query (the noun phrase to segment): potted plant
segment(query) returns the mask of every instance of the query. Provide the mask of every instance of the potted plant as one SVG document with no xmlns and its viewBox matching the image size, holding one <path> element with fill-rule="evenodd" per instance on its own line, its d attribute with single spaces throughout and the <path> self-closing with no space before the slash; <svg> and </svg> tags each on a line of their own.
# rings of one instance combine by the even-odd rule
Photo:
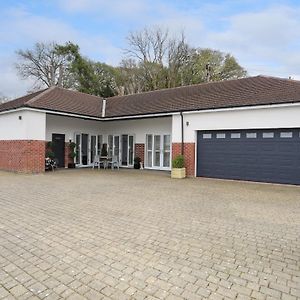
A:
<svg viewBox="0 0 300 300">
<path fill-rule="evenodd" d="M 48 142 L 47 143 L 47 149 L 52 149 L 54 146 L 54 142 L 50 141 Z"/>
<path fill-rule="evenodd" d="M 75 164 L 74 160 L 77 155 L 75 151 L 76 145 L 76 143 L 72 142 L 70 142 L 69 145 L 69 157 L 71 158 L 71 162 L 68 163 L 68 168 L 75 168 L 76 165 Z"/>
<path fill-rule="evenodd" d="M 46 152 L 46 158 L 49 158 L 53 160 L 55 157 L 55 155 L 53 151 L 49 150 Z"/>
<path fill-rule="evenodd" d="M 141 158 L 139 157 L 135 157 L 134 160 L 134 169 L 140 169 L 141 165 Z"/>
<path fill-rule="evenodd" d="M 171 178 L 181 179 L 186 177 L 186 169 L 184 166 L 184 156 L 182 155 L 177 155 L 172 161 L 172 167 L 171 174 Z"/>
</svg>

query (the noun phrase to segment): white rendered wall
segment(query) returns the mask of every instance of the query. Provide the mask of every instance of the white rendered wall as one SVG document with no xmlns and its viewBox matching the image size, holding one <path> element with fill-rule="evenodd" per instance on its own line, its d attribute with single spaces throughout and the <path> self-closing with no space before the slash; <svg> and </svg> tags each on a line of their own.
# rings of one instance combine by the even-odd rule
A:
<svg viewBox="0 0 300 300">
<path fill-rule="evenodd" d="M 278 107 L 239 109 L 235 110 L 202 112 L 188 113 L 184 114 L 184 142 L 196 142 L 196 130 L 239 129 L 251 129 L 282 128 L 287 128 L 300 127 L 300 106 L 290 106 L 288 107 Z M 180 115 L 173 115 L 172 142 L 181 142 L 181 122 Z M 190 122 L 188 127 L 185 122 Z"/>
<path fill-rule="evenodd" d="M 69 142 L 70 138 L 73 142 L 75 133 L 84 133 L 92 135 L 103 135 L 105 143 L 107 140 L 107 135 L 133 134 L 135 137 L 135 143 L 145 143 L 146 134 L 150 133 L 157 134 L 171 134 L 172 130 L 172 117 L 133 120 L 115 121 L 104 121 L 104 122 L 89 120 L 84 120 L 77 118 L 72 118 L 61 116 L 47 115 L 46 120 L 46 139 L 51 141 L 53 133 L 58 133 L 65 134 L 65 140 Z"/>
<path fill-rule="evenodd" d="M 135 143 L 145 143 L 146 139 L 146 134 L 158 134 L 156 135 L 165 134 L 171 134 L 172 130 L 172 117 L 166 117 L 164 118 L 156 118 L 135 120 L 119 121 L 113 121 L 105 122 L 104 126 L 106 135 L 111 134 L 115 135 L 128 134 L 133 134 L 135 137 Z"/>
<path fill-rule="evenodd" d="M 67 142 L 71 139 L 73 142 L 75 133 L 84 133 L 91 134 L 95 135 L 102 134 L 103 130 L 102 129 L 102 122 L 91 120 L 85 120 L 77 118 L 65 117 L 66 116 L 48 115 L 47 113 L 46 120 L 46 140 L 51 142 L 53 133 L 61 134 L 65 134 L 65 141 Z"/>
<path fill-rule="evenodd" d="M 45 136 L 46 128 L 45 130 L 46 122 L 46 114 L 42 112 L 38 112 L 26 110 L 19 110 L 21 111 L 9 112 L 0 114 L 0 140 L 45 140 Z M 21 121 L 19 118 L 20 115 Z"/>
</svg>

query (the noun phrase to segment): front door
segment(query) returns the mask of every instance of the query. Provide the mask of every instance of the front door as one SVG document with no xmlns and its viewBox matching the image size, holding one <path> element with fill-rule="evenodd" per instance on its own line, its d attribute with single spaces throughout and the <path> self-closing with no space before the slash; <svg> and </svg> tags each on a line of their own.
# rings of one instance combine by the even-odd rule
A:
<svg viewBox="0 0 300 300">
<path fill-rule="evenodd" d="M 57 161 L 57 166 L 60 167 L 65 167 L 65 135 L 63 134 L 52 134 L 52 141 L 53 143 L 52 150 Z"/>
<path fill-rule="evenodd" d="M 148 168 L 159 169 L 166 169 L 166 170 L 170 169 L 171 149 L 171 138 L 169 134 L 162 135 L 158 135 L 148 134 L 146 137 L 146 167 Z"/>
</svg>

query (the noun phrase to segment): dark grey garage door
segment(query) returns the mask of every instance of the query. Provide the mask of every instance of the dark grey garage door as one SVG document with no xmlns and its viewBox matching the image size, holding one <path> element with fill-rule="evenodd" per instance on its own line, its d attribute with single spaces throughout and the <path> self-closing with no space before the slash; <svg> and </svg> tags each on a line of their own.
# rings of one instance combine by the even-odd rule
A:
<svg viewBox="0 0 300 300">
<path fill-rule="evenodd" d="M 223 131 L 198 131 L 197 158 L 197 176 L 211 177 L 215 178 L 232 179 L 294 184 L 300 184 L 300 129 L 276 129 L 272 130 L 245 130 Z"/>
</svg>

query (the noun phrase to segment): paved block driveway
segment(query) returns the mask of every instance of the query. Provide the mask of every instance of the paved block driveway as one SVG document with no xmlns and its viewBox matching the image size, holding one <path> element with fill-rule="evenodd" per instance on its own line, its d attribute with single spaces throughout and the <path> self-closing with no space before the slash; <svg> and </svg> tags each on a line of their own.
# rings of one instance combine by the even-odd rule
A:
<svg viewBox="0 0 300 300">
<path fill-rule="evenodd" d="M 300 299 L 300 188 L 293 187 L 199 179 L 171 180 L 166 173 L 125 170 L 115 171 L 66 170 L 42 175 L 22 175 L 0 172 L 0 298 L 11 299 L 187 299 Z"/>
</svg>

